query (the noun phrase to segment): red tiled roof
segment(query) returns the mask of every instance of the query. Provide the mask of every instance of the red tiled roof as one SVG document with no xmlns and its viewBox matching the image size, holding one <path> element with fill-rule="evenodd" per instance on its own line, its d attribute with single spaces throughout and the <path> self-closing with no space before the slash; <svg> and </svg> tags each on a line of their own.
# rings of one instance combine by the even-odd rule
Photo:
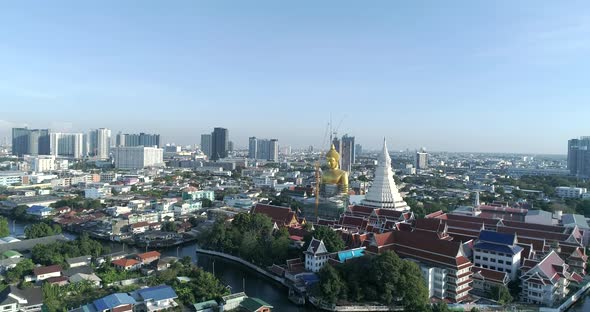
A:
<svg viewBox="0 0 590 312">
<path fill-rule="evenodd" d="M 296 216 L 295 212 L 288 207 L 277 206 L 264 204 L 257 204 L 252 210 L 253 213 L 257 213 L 264 214 L 271 218 L 273 222 L 277 223 L 277 225 L 287 225 L 291 224 L 292 220 L 295 219 L 296 221 Z"/>
<path fill-rule="evenodd" d="M 112 261 L 111 263 L 114 265 L 122 267 L 128 267 L 139 264 L 139 263 L 137 260 L 133 259 L 127 259 L 123 258 L 125 259 L 120 259 Z"/>
<path fill-rule="evenodd" d="M 438 232 L 443 232 L 445 228 L 445 223 L 443 220 L 439 219 L 417 219 L 415 222 L 415 228 L 418 229 L 427 231 Z"/>
<path fill-rule="evenodd" d="M 66 281 L 68 281 L 68 277 L 66 276 L 60 276 L 58 277 L 52 277 L 46 280 L 48 282 L 52 284 L 55 283 L 60 283 Z"/>
<path fill-rule="evenodd" d="M 133 229 L 142 227 L 146 227 L 149 226 L 148 222 L 144 221 L 140 222 L 138 222 L 131 225 L 131 226 Z"/>
<path fill-rule="evenodd" d="M 507 277 L 507 273 L 478 267 L 473 267 L 472 270 L 474 273 L 477 272 L 483 276 L 486 280 L 488 280 L 503 284 L 505 280 Z"/>
<path fill-rule="evenodd" d="M 139 254 L 137 256 L 139 259 L 144 260 L 154 258 L 158 258 L 162 255 L 159 252 L 155 251 L 150 251 L 145 253 Z"/>
<path fill-rule="evenodd" d="M 546 225 L 533 223 L 529 223 L 512 221 L 504 220 L 503 223 L 506 226 L 516 228 L 528 229 L 542 231 L 558 233 L 565 233 L 566 229 L 565 227 L 557 226 Z"/>
<path fill-rule="evenodd" d="M 534 230 L 523 228 L 518 228 L 503 226 L 497 227 L 497 232 L 502 233 L 517 234 L 520 240 L 520 237 L 533 238 L 544 238 L 550 240 L 558 241 L 560 242 L 565 241 L 569 238 L 569 234 L 564 234 L 552 232 L 548 232 L 540 230 Z"/>
<path fill-rule="evenodd" d="M 34 272 L 35 276 L 47 274 L 51 273 L 60 272 L 62 271 L 62 267 L 59 265 L 53 265 L 49 266 L 35 267 Z"/>
</svg>

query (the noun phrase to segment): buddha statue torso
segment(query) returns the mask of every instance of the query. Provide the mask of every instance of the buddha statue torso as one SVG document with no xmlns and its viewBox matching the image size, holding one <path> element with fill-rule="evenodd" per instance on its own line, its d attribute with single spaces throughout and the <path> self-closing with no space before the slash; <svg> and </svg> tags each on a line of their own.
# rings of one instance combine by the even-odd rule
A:
<svg viewBox="0 0 590 312">
<path fill-rule="evenodd" d="M 348 174 L 346 171 L 339 169 L 339 162 L 340 156 L 335 149 L 334 145 L 332 145 L 330 151 L 326 154 L 326 158 L 329 169 L 323 172 L 321 178 L 321 189 L 323 194 L 327 196 L 331 196 L 341 194 L 348 194 Z"/>
</svg>

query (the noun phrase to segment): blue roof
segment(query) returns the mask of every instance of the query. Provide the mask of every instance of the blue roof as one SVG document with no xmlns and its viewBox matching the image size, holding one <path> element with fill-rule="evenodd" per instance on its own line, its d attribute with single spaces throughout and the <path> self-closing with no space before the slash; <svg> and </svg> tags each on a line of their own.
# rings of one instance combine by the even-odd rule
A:
<svg viewBox="0 0 590 312">
<path fill-rule="evenodd" d="M 308 285 L 313 284 L 317 282 L 319 282 L 319 277 L 315 274 L 303 274 L 298 277 L 301 278 L 304 282 L 304 283 Z"/>
<path fill-rule="evenodd" d="M 483 242 L 475 244 L 474 249 L 480 249 L 489 251 L 493 251 L 513 255 L 518 253 L 523 250 L 523 248 L 517 245 L 513 246 L 501 245 Z"/>
<path fill-rule="evenodd" d="M 161 285 L 159 286 L 151 287 L 138 290 L 137 292 L 141 297 L 144 301 L 147 300 L 152 300 L 157 301 L 169 299 L 173 299 L 178 297 L 177 295 L 171 287 L 167 285 Z"/>
<path fill-rule="evenodd" d="M 130 304 L 134 305 L 137 303 L 134 298 L 125 293 L 115 293 L 94 301 L 94 305 L 98 311 L 109 310 L 118 306 L 123 305 Z"/>
<path fill-rule="evenodd" d="M 359 249 L 346 250 L 338 252 L 338 258 L 340 262 L 345 262 L 345 261 L 353 258 L 360 257 L 364 255 L 364 249 L 363 249 L 357 248 Z"/>
<path fill-rule="evenodd" d="M 39 205 L 34 205 L 27 209 L 27 212 L 32 213 L 40 212 L 45 211 L 52 211 L 52 209 L 48 207 Z"/>
<path fill-rule="evenodd" d="M 497 244 L 508 245 L 512 245 L 514 244 L 515 234 L 500 233 L 492 231 L 484 230 L 482 230 L 479 235 L 479 240 L 487 242 Z"/>
</svg>

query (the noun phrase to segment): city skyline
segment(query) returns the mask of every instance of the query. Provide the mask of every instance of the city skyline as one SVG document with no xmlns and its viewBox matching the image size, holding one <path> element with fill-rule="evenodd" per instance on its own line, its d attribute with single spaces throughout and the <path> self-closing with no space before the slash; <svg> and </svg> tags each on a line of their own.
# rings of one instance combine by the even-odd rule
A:
<svg viewBox="0 0 590 312">
<path fill-rule="evenodd" d="M 588 36 L 590 32 L 590 9 L 582 1 L 538 5 L 538 1 L 479 3 L 465 1 L 455 6 L 444 3 L 399 3 L 377 2 L 371 7 L 358 3 L 339 2 L 284 4 L 261 2 L 256 6 L 244 4 L 177 2 L 171 5 L 143 1 L 141 11 L 131 2 L 92 3 L 58 2 L 31 7 L 21 3 L 5 3 L 0 6 L 0 31 L 4 39 L 0 55 L 0 97 L 4 103 L 0 117 L 0 138 L 10 137 L 11 128 L 24 126 L 61 132 L 83 132 L 101 127 L 132 133 L 143 131 L 161 133 L 164 143 L 199 144 L 201 134 L 216 126 L 228 128 L 237 148 L 247 148 L 249 136 L 272 137 L 295 148 L 326 147 L 325 131 L 330 115 L 340 135 L 350 134 L 367 149 L 378 150 L 384 136 L 393 150 L 414 149 L 425 146 L 431 151 L 567 154 L 567 140 L 588 134 L 585 117 L 590 113 L 585 75 L 590 68 Z"/>
</svg>

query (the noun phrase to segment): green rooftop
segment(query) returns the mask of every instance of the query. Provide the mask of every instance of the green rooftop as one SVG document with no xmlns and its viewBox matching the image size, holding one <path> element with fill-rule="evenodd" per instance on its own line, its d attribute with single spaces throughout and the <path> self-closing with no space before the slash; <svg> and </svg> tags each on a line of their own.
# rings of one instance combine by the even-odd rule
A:
<svg viewBox="0 0 590 312">
<path fill-rule="evenodd" d="M 274 307 L 261 299 L 252 297 L 249 297 L 245 299 L 240 304 L 240 306 L 248 311 L 253 312 L 254 312 L 263 307 L 271 308 L 272 309 Z"/>
<path fill-rule="evenodd" d="M 218 303 L 214 300 L 208 300 L 210 301 L 206 301 L 194 304 L 194 307 L 196 311 L 198 311 L 210 308 L 214 308 L 218 307 Z"/>
<path fill-rule="evenodd" d="M 10 258 L 17 257 L 21 257 L 24 256 L 20 253 L 16 251 L 12 250 L 7 250 L 2 254 L 3 258 Z"/>
</svg>

